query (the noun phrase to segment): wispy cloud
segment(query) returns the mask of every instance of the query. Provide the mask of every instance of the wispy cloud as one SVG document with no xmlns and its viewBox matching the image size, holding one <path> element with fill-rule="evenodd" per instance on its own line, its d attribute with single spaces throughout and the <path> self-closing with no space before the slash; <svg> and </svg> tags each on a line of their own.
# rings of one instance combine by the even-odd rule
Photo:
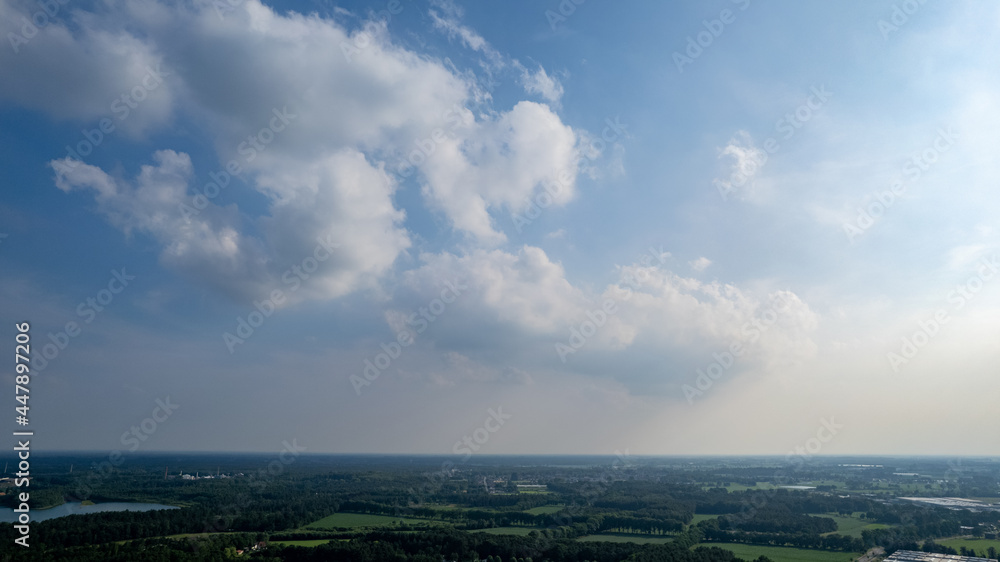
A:
<svg viewBox="0 0 1000 562">
<path fill-rule="evenodd" d="M 690 267 L 696 271 L 701 272 L 708 268 L 712 263 L 712 261 L 705 257 L 700 257 L 695 260 L 689 262 Z"/>
</svg>

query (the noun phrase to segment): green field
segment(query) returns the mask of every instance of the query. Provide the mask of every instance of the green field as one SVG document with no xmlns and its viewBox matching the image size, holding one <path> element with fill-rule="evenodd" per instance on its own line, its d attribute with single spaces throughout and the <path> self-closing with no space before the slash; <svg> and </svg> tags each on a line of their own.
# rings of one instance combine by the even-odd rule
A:
<svg viewBox="0 0 1000 562">
<path fill-rule="evenodd" d="M 956 538 L 952 539 L 944 539 L 936 541 L 939 544 L 959 550 L 963 547 L 974 549 L 978 556 L 982 557 L 986 557 L 988 548 L 993 547 L 1000 551 L 1000 540 L 979 539 L 965 538 Z"/>
<path fill-rule="evenodd" d="M 758 482 L 753 486 L 749 486 L 742 484 L 731 484 L 724 487 L 730 492 L 736 492 L 750 490 L 771 490 L 777 488 L 774 484 L 766 482 Z M 703 486 L 704 489 L 714 488 L 714 485 Z"/>
<path fill-rule="evenodd" d="M 272 544 L 284 546 L 290 546 L 313 547 L 328 543 L 331 539 L 325 539 L 323 540 L 298 540 L 280 541 L 276 541 L 272 542 Z"/>
<path fill-rule="evenodd" d="M 530 514 L 534 515 L 551 514 L 556 513 L 561 510 L 566 506 L 563 505 L 554 505 L 550 506 L 542 506 L 529 509 L 524 512 Z"/>
<path fill-rule="evenodd" d="M 866 519 L 861 519 L 855 514 L 849 517 L 831 514 L 809 514 L 812 516 L 830 518 L 834 520 L 837 524 L 837 530 L 830 534 L 836 533 L 842 535 L 860 538 L 862 531 L 872 529 L 878 529 L 889 528 L 889 525 L 877 523 L 873 523 Z"/>
<path fill-rule="evenodd" d="M 804 485 L 821 486 L 832 486 L 838 489 L 843 489 L 846 487 L 846 483 L 844 481 L 834 480 L 812 480 L 814 481 L 805 482 Z"/>
<path fill-rule="evenodd" d="M 187 533 L 168 535 L 162 537 L 165 538 L 180 539 L 195 538 L 207 538 L 213 535 L 232 534 L 236 533 L 236 531 L 220 531 L 222 532 L 204 533 Z"/>
<path fill-rule="evenodd" d="M 305 528 L 327 529 L 344 528 L 376 527 L 397 526 L 398 521 L 407 524 L 431 524 L 432 520 L 366 514 L 346 513 L 336 513 L 306 525 Z"/>
<path fill-rule="evenodd" d="M 751 545 L 732 543 L 719 543 L 711 542 L 698 544 L 697 547 L 717 547 L 732 551 L 737 557 L 747 560 L 753 560 L 763 555 L 769 558 L 774 562 L 852 562 L 860 555 L 843 552 L 836 552 L 793 548 L 789 547 L 775 547 Z"/>
<path fill-rule="evenodd" d="M 451 511 L 464 510 L 468 508 L 459 506 L 452 504 L 447 505 L 441 504 L 426 504 L 422 507 L 425 507 L 436 510 L 447 511 Z"/>
<path fill-rule="evenodd" d="M 483 532 L 496 535 L 512 535 L 527 536 L 532 531 L 540 531 L 541 529 L 529 527 L 497 527 L 478 530 L 475 532 Z"/>
<path fill-rule="evenodd" d="M 718 517 L 718 515 L 700 514 L 694 514 L 692 520 L 690 524 L 695 525 L 700 522 L 706 520 L 710 519 L 714 519 Z"/>
<path fill-rule="evenodd" d="M 604 533 L 606 534 L 597 534 L 582 536 L 575 540 L 582 541 L 627 543 L 646 544 L 661 544 L 673 541 L 672 537 L 666 536 L 633 535 L 625 534 Z"/>
</svg>

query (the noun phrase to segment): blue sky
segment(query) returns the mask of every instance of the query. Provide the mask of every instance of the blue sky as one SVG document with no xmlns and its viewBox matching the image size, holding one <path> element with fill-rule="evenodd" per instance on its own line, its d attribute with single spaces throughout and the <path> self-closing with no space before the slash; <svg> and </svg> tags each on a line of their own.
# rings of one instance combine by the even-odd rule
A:
<svg viewBox="0 0 1000 562">
<path fill-rule="evenodd" d="M 0 203 L 0 296 L 7 321 L 31 321 L 39 372 L 32 382 L 32 420 L 41 446 L 53 449 L 127 449 L 122 434 L 140 425 L 166 396 L 179 406 L 166 420 L 143 428 L 143 450 L 278 450 L 290 438 L 316 452 L 448 453 L 496 407 L 511 416 L 480 450 L 485 453 L 785 454 L 834 420 L 841 428 L 818 454 L 998 454 L 984 434 L 996 428 L 998 303 L 995 136 L 1000 120 L 996 7 L 970 2 L 793 2 L 721 1 L 707 3 L 507 2 L 191 2 L 179 4 L 134 0 L 43 5 L 24 1 L 1 3 L 0 159 L 6 183 Z M 80 334 L 63 335 L 71 321 Z"/>
</svg>

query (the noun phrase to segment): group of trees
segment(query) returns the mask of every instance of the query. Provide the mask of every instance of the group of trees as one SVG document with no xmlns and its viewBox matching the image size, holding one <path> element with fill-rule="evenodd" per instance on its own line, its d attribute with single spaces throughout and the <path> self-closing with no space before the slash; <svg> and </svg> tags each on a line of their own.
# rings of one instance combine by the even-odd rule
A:
<svg viewBox="0 0 1000 562">
<path fill-rule="evenodd" d="M 786 513 L 765 512 L 747 520 L 733 519 L 721 516 L 717 519 L 709 519 L 698 523 L 697 528 L 703 532 L 705 540 L 775 546 L 789 546 L 803 548 L 856 552 L 862 550 L 862 541 L 856 538 L 837 534 L 826 534 L 836 529 L 836 524 L 832 519 L 803 516 L 796 517 Z M 773 520 L 767 517 L 768 513 L 777 515 Z M 808 519 L 819 520 L 809 523 Z"/>
<path fill-rule="evenodd" d="M 162 538 L 142 539 L 133 541 L 101 543 L 87 546 L 56 548 L 45 548 L 38 545 L 7 552 L 8 560 L 23 562 L 212 562 L 237 559 L 237 552 L 252 547 L 259 535 L 234 533 L 205 536 L 183 540 Z M 267 551 L 261 551 L 259 556 L 253 556 L 249 558 L 255 562 L 280 562 L 280 558 L 268 555 Z"/>
<path fill-rule="evenodd" d="M 785 505 L 774 505 L 768 504 L 765 509 L 755 510 L 751 516 L 747 517 L 739 515 L 721 515 L 717 519 L 719 529 L 726 530 L 737 530 L 762 533 L 819 534 L 837 531 L 837 524 L 832 518 L 811 516 L 800 513 L 794 513 Z"/>
<path fill-rule="evenodd" d="M 332 560 L 349 560 L 355 562 L 438 562 L 442 560 L 469 561 L 493 560 L 501 562 L 518 561 L 579 562 L 665 562 L 743 562 L 729 551 L 718 548 L 689 548 L 697 542 L 697 537 L 685 537 L 679 541 L 663 545 L 641 545 L 632 543 L 580 542 L 567 539 L 550 539 L 540 536 L 497 536 L 480 533 L 463 533 L 454 530 L 443 529 L 419 534 L 373 533 L 361 539 L 324 545 L 312 548 L 288 547 L 273 550 L 283 560 L 293 562 L 316 562 Z"/>
</svg>

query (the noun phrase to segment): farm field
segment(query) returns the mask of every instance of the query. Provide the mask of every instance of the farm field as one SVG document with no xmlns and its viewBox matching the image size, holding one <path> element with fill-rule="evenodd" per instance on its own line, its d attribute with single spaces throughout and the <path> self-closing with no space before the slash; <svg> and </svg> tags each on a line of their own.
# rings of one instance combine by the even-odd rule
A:
<svg viewBox="0 0 1000 562">
<path fill-rule="evenodd" d="M 290 546 L 313 547 L 328 543 L 332 539 L 321 539 L 317 540 L 299 540 L 277 541 L 273 541 L 273 544 L 284 546 Z"/>
<path fill-rule="evenodd" d="M 751 545 L 735 543 L 720 543 L 711 542 L 698 544 L 694 547 L 717 547 L 732 551 L 738 557 L 747 560 L 753 560 L 761 556 L 766 556 L 774 562 L 853 562 L 860 554 L 803 549 L 787 547 L 775 547 Z"/>
<path fill-rule="evenodd" d="M 728 492 L 752 490 L 769 490 L 777 488 L 774 484 L 767 482 L 758 482 L 753 486 L 749 486 L 742 484 L 730 484 L 724 487 Z M 715 485 L 707 485 L 702 488 L 706 490 L 716 487 Z"/>
<path fill-rule="evenodd" d="M 714 519 L 718 517 L 718 515 L 708 514 L 694 514 L 690 525 L 694 525 L 702 521 L 710 519 Z"/>
<path fill-rule="evenodd" d="M 846 482 L 839 480 L 819 479 L 806 482 L 802 482 L 803 485 L 807 485 L 819 487 L 822 486 L 832 486 L 838 489 L 842 489 L 846 487 Z"/>
<path fill-rule="evenodd" d="M 184 533 L 178 534 L 166 535 L 162 538 L 184 539 L 193 538 L 205 538 L 213 535 L 228 534 L 232 534 L 236 532 L 230 531 L 220 531 L 222 532 L 202 533 Z"/>
<path fill-rule="evenodd" d="M 425 507 L 436 510 L 443 511 L 451 511 L 462 510 L 469 509 L 464 507 L 451 504 L 447 505 L 441 504 L 426 504 Z"/>
<path fill-rule="evenodd" d="M 648 544 L 661 544 L 673 541 L 672 537 L 664 536 L 657 536 L 635 535 L 606 533 L 604 534 L 596 534 L 583 536 L 576 539 L 577 541 L 588 542 L 610 542 L 625 543 Z"/>
<path fill-rule="evenodd" d="M 518 485 L 517 488 L 519 494 L 548 494 L 553 493 L 548 490 L 546 486 L 524 485 Z"/>
<path fill-rule="evenodd" d="M 1000 540 L 981 539 L 969 538 L 954 538 L 950 539 L 943 539 L 935 541 L 939 544 L 959 550 L 963 547 L 974 549 L 978 556 L 985 557 L 987 550 L 991 547 L 995 548 L 1000 552 Z"/>
<path fill-rule="evenodd" d="M 837 524 L 837 530 L 831 533 L 825 534 L 837 534 L 860 538 L 863 530 L 890 528 L 890 525 L 870 522 L 868 519 L 861 519 L 857 513 L 850 516 L 843 516 L 832 514 L 809 514 L 816 517 L 824 517 L 833 519 Z"/>
<path fill-rule="evenodd" d="M 561 510 L 566 506 L 563 505 L 554 505 L 550 506 L 542 506 L 529 509 L 524 512 L 534 515 L 549 514 L 556 513 Z"/>
<path fill-rule="evenodd" d="M 407 524 L 434 524 L 432 520 L 379 515 L 348 513 L 336 513 L 309 524 L 303 528 L 323 529 L 377 527 L 395 526 L 400 522 Z"/>
<path fill-rule="evenodd" d="M 527 536 L 532 531 L 540 531 L 540 529 L 529 527 L 494 527 L 496 528 L 481 529 L 473 532 L 483 532 L 488 534 L 501 535 L 510 535 Z"/>
</svg>

